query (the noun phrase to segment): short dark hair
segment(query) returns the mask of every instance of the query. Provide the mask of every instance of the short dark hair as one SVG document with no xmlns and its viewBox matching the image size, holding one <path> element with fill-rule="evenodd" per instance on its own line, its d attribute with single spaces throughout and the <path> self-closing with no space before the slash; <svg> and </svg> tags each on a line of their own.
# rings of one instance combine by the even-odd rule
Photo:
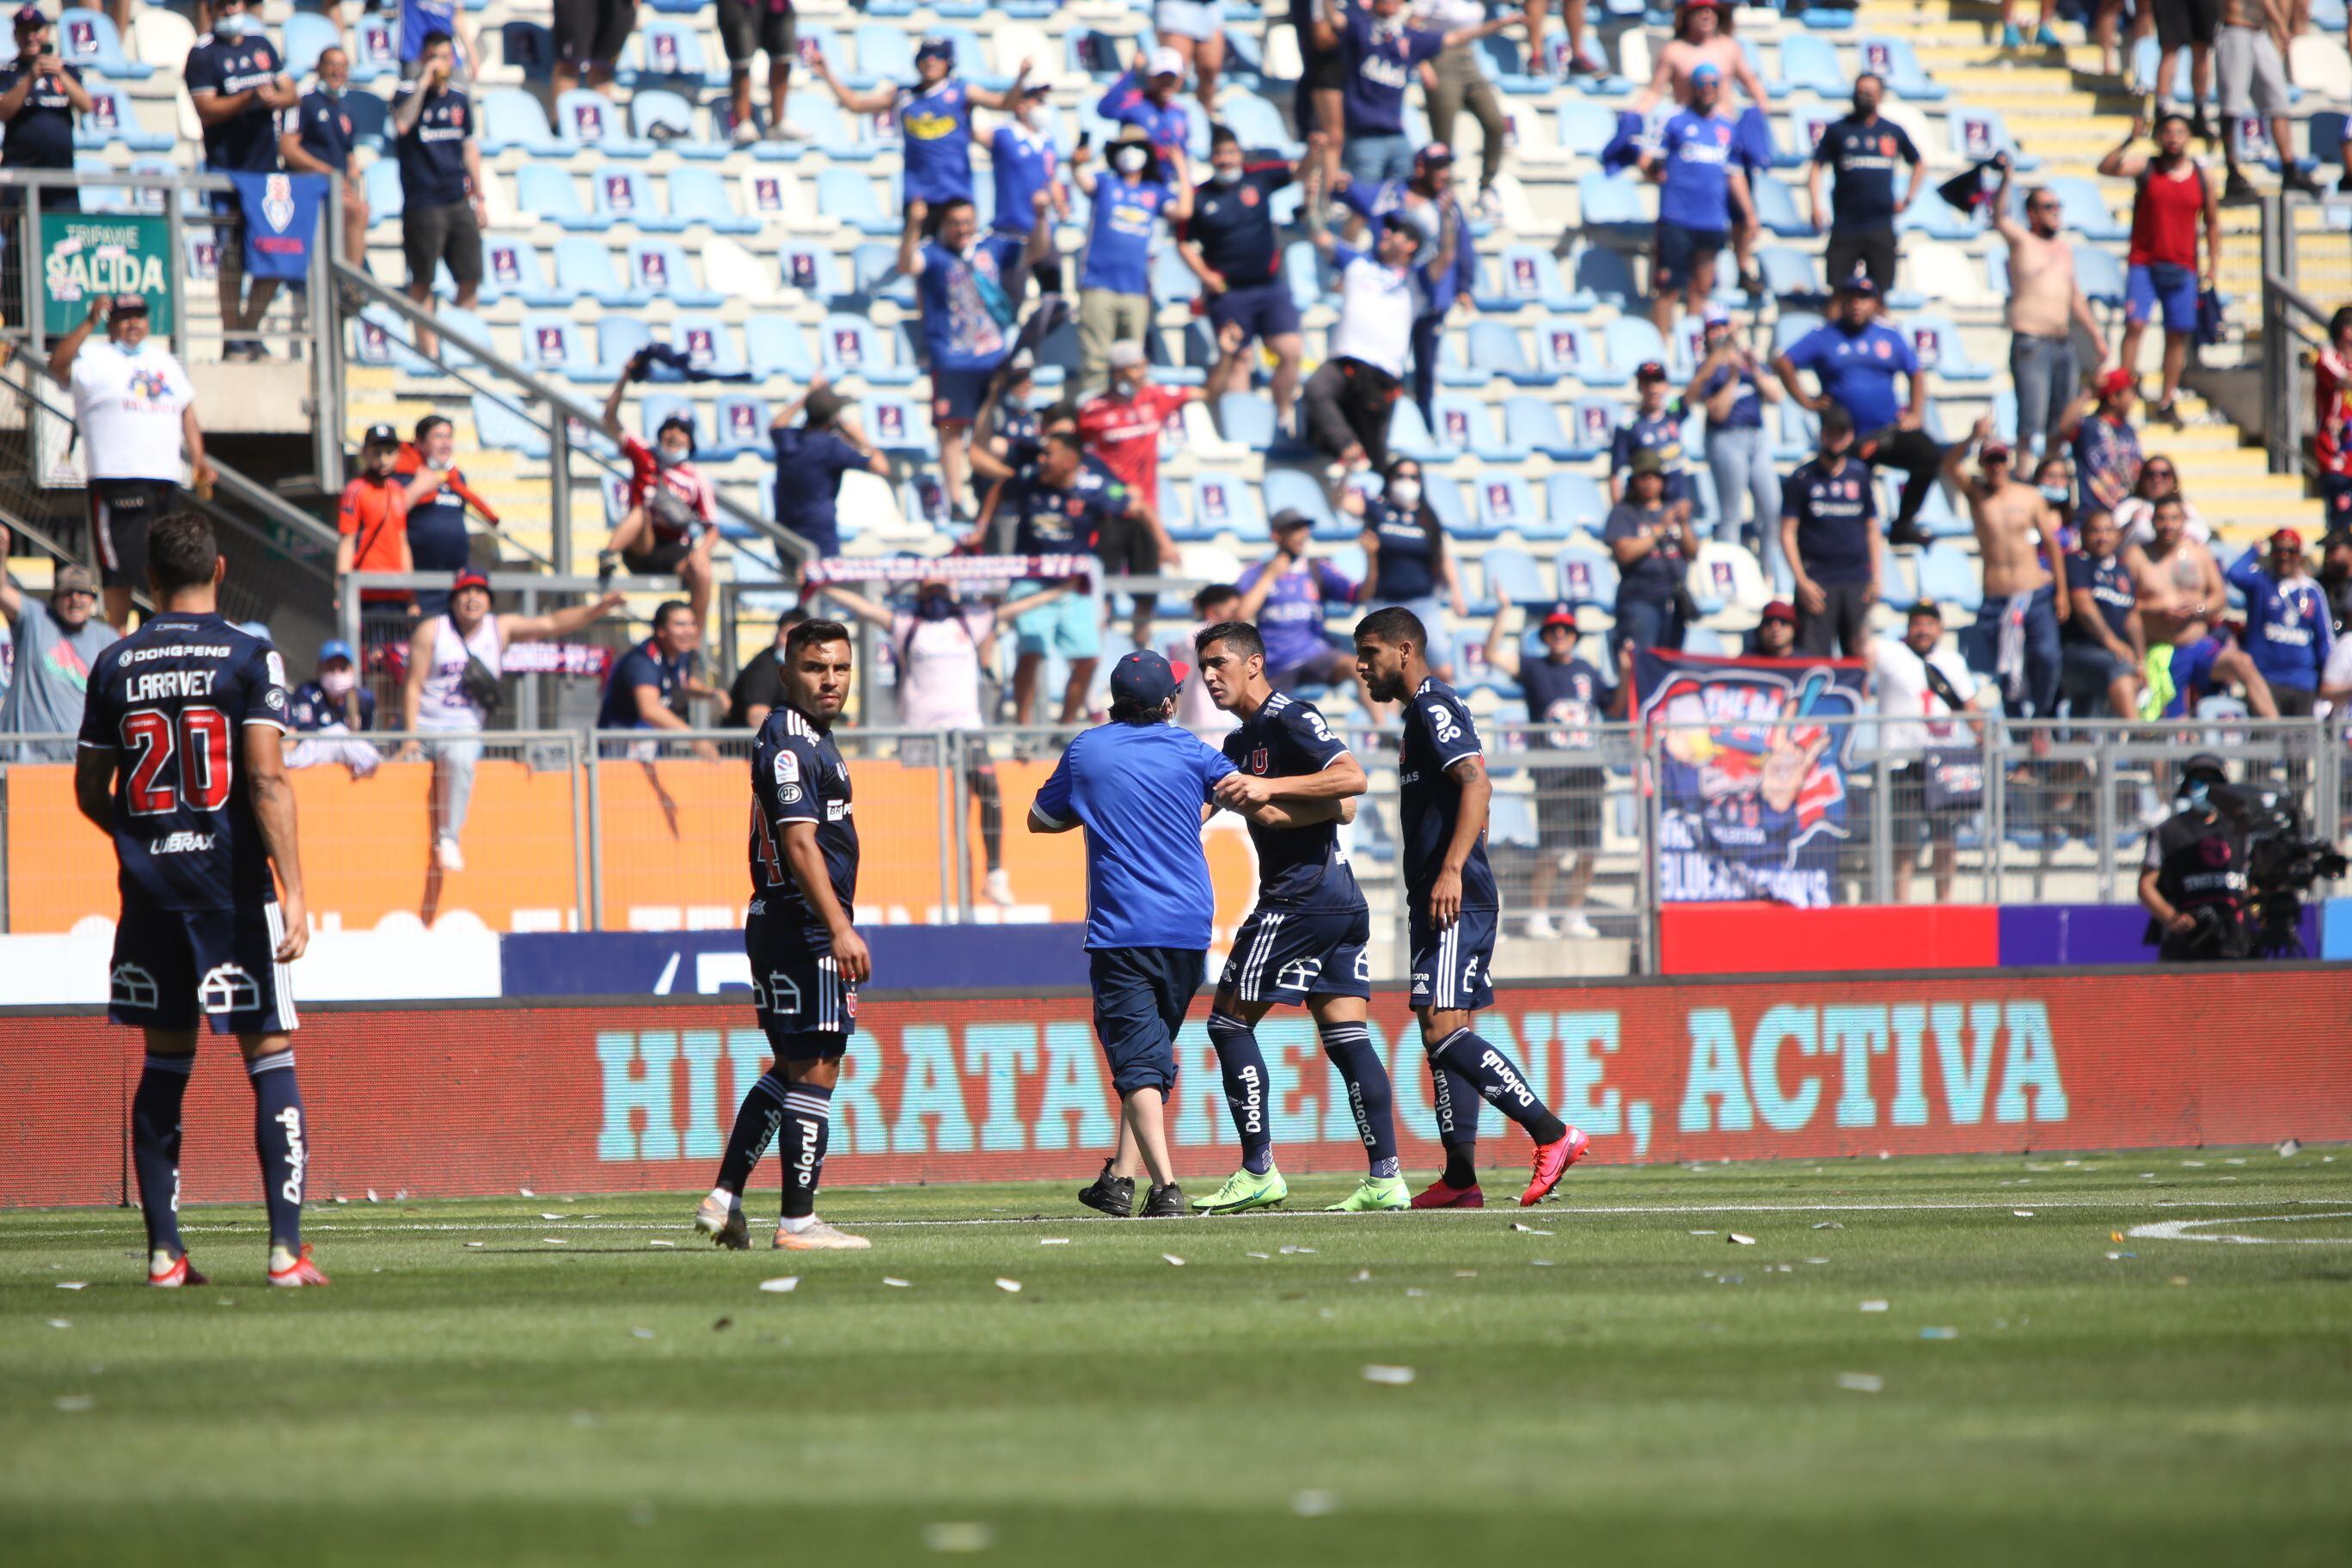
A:
<svg viewBox="0 0 2352 1568">
<path fill-rule="evenodd" d="M 2352 305 L 2339 306 L 2331 315 L 2328 330 L 2331 340 L 2343 336 L 2347 328 L 2352 328 Z"/>
<path fill-rule="evenodd" d="M 844 624 L 831 619 L 808 619 L 793 626 L 787 635 L 783 651 L 783 662 L 788 666 L 807 647 L 837 642 L 853 643 L 851 634 Z"/>
<path fill-rule="evenodd" d="M 425 441 L 436 429 L 451 426 L 449 418 L 437 415 L 426 415 L 418 420 L 414 429 L 413 439 L 419 444 Z"/>
<path fill-rule="evenodd" d="M 673 615 L 678 613 L 691 614 L 691 606 L 686 600 L 666 600 L 658 605 L 652 617 L 651 624 L 654 633 L 657 635 L 664 629 Z"/>
<path fill-rule="evenodd" d="M 1375 610 L 1360 620 L 1354 631 L 1356 641 L 1370 639 L 1389 644 L 1409 643 L 1426 653 L 1428 647 L 1426 628 L 1416 614 L 1402 605 L 1391 605 Z"/>
<path fill-rule="evenodd" d="M 1210 584 L 1197 591 L 1191 601 L 1192 608 L 1196 615 L 1205 618 L 1211 605 L 1242 597 L 1240 591 L 1231 584 Z"/>
<path fill-rule="evenodd" d="M 1108 708 L 1108 716 L 1111 721 L 1139 726 L 1161 722 L 1167 714 L 1168 700 L 1150 704 L 1115 700 Z"/>
<path fill-rule="evenodd" d="M 2168 123 L 2178 121 L 2186 129 L 2192 128 L 2192 121 L 2188 115 L 2176 111 L 2168 111 L 2159 117 L 2152 129 L 2159 133 Z"/>
<path fill-rule="evenodd" d="M 1833 405 L 1819 416 L 1819 434 L 1824 437 L 1833 435 L 1853 435 L 1854 426 L 1851 413 L 1843 406 Z"/>
<path fill-rule="evenodd" d="M 212 521 L 200 513 L 181 511 L 156 520 L 148 529 L 148 572 L 159 595 L 207 585 L 214 581 L 220 552 Z"/>
<path fill-rule="evenodd" d="M 1228 124 L 1215 123 L 1211 126 L 1210 140 L 1212 150 L 1218 146 L 1230 143 L 1237 146 L 1241 143 L 1239 137 Z"/>
<path fill-rule="evenodd" d="M 436 29 L 425 34 L 419 43 L 418 55 L 420 58 L 436 45 L 448 45 L 455 51 L 455 39 L 450 32 Z"/>
<path fill-rule="evenodd" d="M 2171 506 L 2186 511 L 2187 502 L 2179 490 L 2174 489 L 2156 498 L 2151 504 L 2151 513 Z"/>
<path fill-rule="evenodd" d="M 1193 637 L 1195 654 L 1203 654 L 1209 646 L 1221 642 L 1228 645 L 1242 657 L 1265 657 L 1265 649 L 1259 629 L 1252 623 L 1235 620 L 1227 620 L 1203 627 Z"/>
<path fill-rule="evenodd" d="M 1042 437 L 1042 445 L 1046 446 L 1057 445 L 1068 447 L 1075 453 L 1083 455 L 1083 444 L 1076 431 L 1056 428 L 1045 431 Z"/>
<path fill-rule="evenodd" d="M 1857 89 L 1863 80 L 1869 80 L 1877 83 L 1884 92 L 1885 85 L 1884 78 L 1875 72 L 1866 71 L 1857 75 L 1853 79 L 1853 86 Z"/>
</svg>

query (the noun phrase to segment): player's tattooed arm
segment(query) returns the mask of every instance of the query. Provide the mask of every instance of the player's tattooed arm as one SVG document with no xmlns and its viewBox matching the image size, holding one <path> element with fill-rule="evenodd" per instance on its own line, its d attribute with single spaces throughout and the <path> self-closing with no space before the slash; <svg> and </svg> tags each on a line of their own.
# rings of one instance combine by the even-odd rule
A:
<svg viewBox="0 0 2352 1568">
<path fill-rule="evenodd" d="M 290 963 L 303 955 L 308 941 L 307 913 L 293 790 L 283 765 L 283 732 L 271 724 L 247 724 L 240 741 L 253 814 L 281 886 L 279 900 L 284 933 L 273 955 L 278 963 Z"/>
</svg>

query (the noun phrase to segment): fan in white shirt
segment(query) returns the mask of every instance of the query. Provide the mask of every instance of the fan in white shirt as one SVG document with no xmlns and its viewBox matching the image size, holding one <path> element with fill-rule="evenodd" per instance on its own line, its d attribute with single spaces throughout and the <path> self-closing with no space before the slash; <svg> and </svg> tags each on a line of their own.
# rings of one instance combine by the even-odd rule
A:
<svg viewBox="0 0 2352 1568">
<path fill-rule="evenodd" d="M 1998 704 L 1998 687 L 1979 683 L 1955 653 L 1939 646 L 1944 629 L 1938 607 L 1930 600 L 1912 607 L 1902 640 L 1881 637 L 1869 645 L 1872 679 L 1877 700 L 1879 748 L 1890 760 L 1895 901 L 1907 903 L 1921 826 L 1929 842 L 1937 902 L 1949 902 L 1957 860 L 1956 831 L 1968 810 L 1927 805 L 1928 776 L 1938 749 L 1977 749 L 1981 742 L 1983 712 Z"/>
</svg>

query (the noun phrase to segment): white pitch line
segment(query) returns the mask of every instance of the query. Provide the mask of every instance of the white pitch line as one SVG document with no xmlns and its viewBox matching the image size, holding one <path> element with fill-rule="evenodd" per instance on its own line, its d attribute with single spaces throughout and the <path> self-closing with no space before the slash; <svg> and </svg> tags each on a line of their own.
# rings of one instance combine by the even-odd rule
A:
<svg viewBox="0 0 2352 1568">
<path fill-rule="evenodd" d="M 1539 1215 L 1596 1217 L 1748 1214 L 1838 1214 L 2013 1211 L 2016 1199 L 1984 1202 L 1847 1203 L 1582 1205 L 1542 1205 L 1531 1212 Z M 414 1233 L 520 1233 L 559 1231 L 647 1233 L 692 1230 L 691 1224 L 564 1221 L 330 1223 L 305 1222 L 304 1232 L 365 1234 Z M 2072 1199 L 2037 1200 L 2034 1206 L 2040 1210 L 2245 1209 L 2343 1201 L 2339 1199 L 2273 1199 L 2266 1200 L 2157 1200 L 2139 1204 L 2124 1200 Z M 1118 1222 L 1106 1215 L 1026 1215 L 1018 1216 L 937 1219 L 875 1219 L 852 1222 L 861 1229 L 1044 1225 L 1056 1226 Z M 30 1231 L 0 1226 L 0 1244 L 16 1237 L 55 1239 L 116 1236 L 117 1229 L 94 1227 Z M 1423 1210 L 1420 1217 L 1468 1220 L 1517 1215 L 1530 1211 L 1500 1207 L 1491 1210 Z M 1350 1220 L 1362 1216 L 1312 1210 L 1267 1212 L 1263 1218 Z M 202 1225 L 182 1222 L 181 1230 L 214 1233 L 252 1230 L 248 1224 Z M 1198 1224 L 1209 1216 L 1187 1216 Z M 1232 1223 L 1253 1223 L 1235 1215 Z"/>
<path fill-rule="evenodd" d="M 2210 1226 L 2227 1225 L 2294 1224 L 2334 1219 L 2352 1219 L 2352 1213 L 2338 1210 L 2333 1212 L 2157 1222 L 2135 1226 L 2126 1234 L 2134 1239 L 2250 1245 L 2352 1246 L 2352 1238 L 2338 1237 L 2267 1237 L 2234 1233 L 2203 1234 Z"/>
</svg>

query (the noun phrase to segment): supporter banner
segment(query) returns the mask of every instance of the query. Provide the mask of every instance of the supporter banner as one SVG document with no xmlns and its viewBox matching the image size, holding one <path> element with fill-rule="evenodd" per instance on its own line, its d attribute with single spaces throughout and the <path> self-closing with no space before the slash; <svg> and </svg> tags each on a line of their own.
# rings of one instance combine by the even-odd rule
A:
<svg viewBox="0 0 2352 1568">
<path fill-rule="evenodd" d="M 522 934 L 501 939 L 506 994 L 518 997 L 717 994 L 735 991 L 748 1000 L 751 980 L 740 929 L 686 931 Z M 947 926 L 870 926 L 864 929 L 878 979 L 866 994 L 884 996 L 893 990 L 988 989 L 1040 991 L 1082 987 L 1088 982 L 1083 924 L 974 925 Z"/>
<path fill-rule="evenodd" d="M 328 177 L 320 174 L 230 173 L 244 220 L 245 270 L 254 278 L 299 282 L 307 277 L 311 247 L 318 230 L 320 205 L 327 194 Z"/>
<path fill-rule="evenodd" d="M 1036 555 L 833 557 L 810 561 L 803 565 L 803 582 L 810 586 L 862 582 L 914 583 L 940 580 L 959 584 L 1013 581 L 1028 579 L 1055 581 L 1081 575 L 1091 577 L 1101 569 L 1098 558 L 1089 554 Z"/>
<path fill-rule="evenodd" d="M 1594 1160 L 1615 1163 L 1999 1152 L 2352 1138 L 2352 1077 L 2341 1044 L 2352 1030 L 2352 969 L 2273 964 L 2174 971 L 1506 988 L 1479 1028 L 1523 1063 L 1533 1088 L 1592 1136 Z M 500 1005 L 306 1012 L 299 1049 L 309 1119 L 311 1197 L 581 1193 L 707 1188 L 740 1094 L 769 1059 L 746 1005 L 702 1002 L 604 1006 Z M 1089 1175 L 1113 1141 L 1113 1102 L 1083 994 L 1018 1000 L 868 1001 L 835 1091 L 828 1182 L 837 1184 Z M 126 1198 L 125 1107 L 141 1066 L 140 1037 L 95 1018 L 18 1012 L 0 1028 L 0 1094 L 13 1122 L 0 1165 L 0 1205 L 111 1203 Z M 1286 1008 L 1262 1024 L 1278 1156 L 1292 1173 L 1356 1170 L 1363 1151 L 1309 1019 Z M 250 1094 L 229 1042 L 208 1041 L 185 1110 L 184 1194 L 191 1201 L 254 1200 Z M 1237 1152 L 1204 1022 L 1205 995 L 1181 1036 L 1181 1074 L 1170 1110 L 1180 1168 L 1191 1179 L 1222 1174 Z M 1405 1158 L 1419 1171 L 1437 1163 L 1425 1062 L 1400 993 L 1374 997 L 1372 1039 L 1391 1062 Z M 1526 1137 L 1486 1110 L 1482 1160 L 1502 1187 L 1525 1158 Z M 755 1178 L 758 1204 L 773 1201 L 773 1165 Z"/>
<path fill-rule="evenodd" d="M 1844 774 L 1855 743 L 1853 718 L 1863 713 L 1865 667 L 1858 661 L 1725 658 L 1645 648 L 1637 655 L 1635 675 L 1639 715 L 1663 731 L 1659 747 L 1657 884 L 1661 903 L 1764 900 L 1804 908 L 1832 902 L 1838 850 L 1851 834 Z"/>
<path fill-rule="evenodd" d="M 171 281 L 169 219 L 156 215 L 91 215 L 43 212 L 38 218 L 45 301 L 45 331 L 52 338 L 65 335 L 87 320 L 92 299 L 121 293 L 139 293 L 148 300 L 152 333 L 166 338 L 174 331 L 174 301 Z"/>
</svg>

